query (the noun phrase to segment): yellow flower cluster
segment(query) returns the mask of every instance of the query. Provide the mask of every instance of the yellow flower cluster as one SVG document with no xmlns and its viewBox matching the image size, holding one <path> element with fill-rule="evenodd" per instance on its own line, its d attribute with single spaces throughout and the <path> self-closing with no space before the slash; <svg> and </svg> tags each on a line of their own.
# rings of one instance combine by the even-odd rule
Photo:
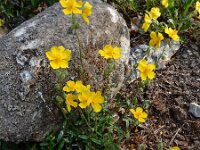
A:
<svg viewBox="0 0 200 150">
<path fill-rule="evenodd" d="M 157 18 L 161 16 L 160 9 L 156 7 L 153 7 L 150 12 L 145 13 L 144 20 L 144 24 L 143 22 L 142 29 L 146 32 L 149 28 L 150 26 L 153 21 L 157 20 Z M 151 39 L 149 43 L 150 46 L 155 46 L 156 49 L 160 47 L 160 43 L 164 38 L 162 34 L 158 32 L 159 33 L 157 33 L 153 31 L 152 31 L 150 35 Z M 178 35 L 178 31 L 174 29 L 166 27 L 165 29 L 165 33 L 169 35 L 173 40 L 178 42 L 180 39 L 180 37 Z M 168 0 L 162 0 L 161 2 L 163 6 L 167 8 L 169 4 L 168 5 Z M 198 1 L 196 5 L 196 10 L 199 10 L 200 12 L 200 2 L 198 5 Z"/>
<path fill-rule="evenodd" d="M 4 24 L 4 20 L 2 19 L 0 19 L 0 26 L 1 28 Z"/>
<path fill-rule="evenodd" d="M 198 0 L 196 3 L 195 9 L 199 14 L 198 18 L 200 19 L 200 2 Z"/>
<path fill-rule="evenodd" d="M 133 115 L 135 119 L 136 118 L 139 122 L 145 122 L 145 120 L 148 116 L 148 114 L 144 111 L 143 110 L 141 107 L 137 107 L 136 110 L 132 109 L 130 109 L 130 111 Z"/>
<path fill-rule="evenodd" d="M 154 74 L 155 66 L 155 65 L 151 63 L 147 64 L 147 61 L 143 59 L 139 61 L 138 69 L 140 72 L 140 76 L 142 80 L 146 80 L 147 78 L 151 80 L 152 79 L 155 77 L 155 72 Z"/>
<path fill-rule="evenodd" d="M 62 46 L 54 46 L 49 50 L 51 51 L 47 51 L 46 54 L 46 55 L 50 62 L 51 67 L 54 69 L 64 68 L 68 68 L 69 66 L 69 64 L 68 63 L 71 58 L 71 50 L 66 49 Z"/>
<path fill-rule="evenodd" d="M 112 45 L 107 45 L 102 49 L 104 50 L 99 50 L 99 54 L 103 57 L 107 59 L 111 58 L 112 59 L 117 59 L 121 58 L 121 48 L 117 47 L 113 47 Z"/>
<path fill-rule="evenodd" d="M 69 80 L 66 84 L 66 86 L 64 86 L 63 91 L 67 92 L 68 93 L 66 97 L 66 106 L 68 111 L 70 112 L 72 107 L 76 108 L 78 106 L 83 109 L 91 105 L 94 111 L 95 112 L 99 112 L 103 109 L 102 108 L 101 104 L 104 103 L 104 97 L 102 96 L 100 91 L 94 92 L 93 93 L 90 89 L 90 85 L 85 86 L 81 81 L 76 81 L 76 82 Z M 77 101 L 77 100 L 79 100 L 79 105 Z M 72 92 L 74 94 L 71 94 Z M 71 93 L 69 93 L 70 91 Z"/>
<path fill-rule="evenodd" d="M 88 18 L 90 15 L 91 17 L 92 11 L 92 6 L 89 2 L 85 2 L 84 6 L 83 3 L 81 0 L 77 1 L 78 0 L 60 0 L 60 3 L 63 8 L 64 8 L 63 11 L 65 15 L 75 14 L 79 14 L 82 15 L 83 20 L 87 23 L 89 24 L 90 22 Z"/>
<path fill-rule="evenodd" d="M 152 22 L 153 19 L 154 21 L 157 20 L 158 16 L 159 18 L 161 14 L 160 11 L 161 10 L 157 7 L 153 7 L 150 12 L 145 13 L 144 22 L 142 26 L 143 30 L 146 32 L 150 26 Z"/>
</svg>

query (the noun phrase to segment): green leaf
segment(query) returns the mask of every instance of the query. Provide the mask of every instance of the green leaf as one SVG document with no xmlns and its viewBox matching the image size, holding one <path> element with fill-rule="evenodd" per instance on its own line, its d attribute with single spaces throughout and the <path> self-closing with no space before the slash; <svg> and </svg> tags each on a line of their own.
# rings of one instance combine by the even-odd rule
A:
<svg viewBox="0 0 200 150">
<path fill-rule="evenodd" d="M 57 140 L 57 142 L 60 142 L 63 137 L 64 133 L 62 129 L 58 135 Z"/>
<path fill-rule="evenodd" d="M 182 18 L 183 16 L 184 18 L 187 13 L 190 7 L 194 2 L 194 0 L 187 0 L 187 2 L 184 6 L 184 10 Z"/>
<path fill-rule="evenodd" d="M 102 145 L 102 141 L 99 140 L 95 138 L 91 138 L 91 142 L 92 141 L 97 144 L 100 145 Z"/>
<path fill-rule="evenodd" d="M 65 100 L 60 96 L 56 96 L 56 100 L 57 104 L 59 104 L 61 107 L 62 105 Z"/>
<path fill-rule="evenodd" d="M 143 107 L 144 109 L 148 109 L 151 105 L 151 101 L 149 100 L 145 100 L 143 103 Z"/>
<path fill-rule="evenodd" d="M 79 135 L 78 137 L 85 140 L 89 139 L 90 138 L 86 135 Z"/>
<path fill-rule="evenodd" d="M 139 144 L 138 146 L 138 150 L 146 150 L 147 146 L 146 144 Z"/>
<path fill-rule="evenodd" d="M 137 108 L 138 102 L 137 97 L 134 97 L 133 99 L 133 103 Z"/>
<path fill-rule="evenodd" d="M 175 7 L 174 6 L 174 0 L 168 0 L 169 8 Z"/>
<path fill-rule="evenodd" d="M 160 150 L 164 150 L 164 146 L 163 142 L 161 142 L 157 145 L 157 149 Z"/>
<path fill-rule="evenodd" d="M 63 150 L 63 149 L 65 142 L 63 139 L 59 144 L 58 146 L 58 150 Z"/>
</svg>

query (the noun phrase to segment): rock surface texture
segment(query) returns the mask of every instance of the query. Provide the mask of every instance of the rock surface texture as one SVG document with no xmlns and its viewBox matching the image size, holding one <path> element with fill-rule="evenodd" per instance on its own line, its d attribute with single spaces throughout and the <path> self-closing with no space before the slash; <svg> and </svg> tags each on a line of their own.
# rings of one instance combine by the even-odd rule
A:
<svg viewBox="0 0 200 150">
<path fill-rule="evenodd" d="M 49 50 L 53 46 L 59 46 L 61 45 L 68 49 L 72 50 L 72 59 L 70 63 L 69 74 L 70 79 L 76 80 L 81 79 L 85 79 L 85 84 L 91 84 L 93 90 L 102 89 L 103 81 L 102 68 L 105 67 L 106 61 L 98 55 L 98 50 L 103 48 L 103 45 L 110 44 L 122 47 L 123 58 L 116 62 L 116 69 L 109 81 L 110 85 L 112 88 L 112 93 L 117 91 L 123 83 L 125 70 L 125 66 L 128 62 L 130 46 L 129 33 L 125 22 L 116 10 L 110 6 L 101 2 L 98 0 L 90 0 L 93 6 L 93 13 L 90 19 L 91 23 L 89 26 L 80 19 L 81 25 L 79 32 L 80 37 L 85 55 L 83 61 L 85 71 L 86 70 L 85 74 L 80 74 L 78 70 L 80 63 L 77 40 L 71 29 L 70 16 L 65 16 L 62 12 L 62 8 L 58 3 L 49 8 L 35 17 L 25 22 L 0 39 L 0 124 L 0 139 L 17 142 L 24 141 L 40 141 L 53 129 L 59 129 L 62 125 L 62 118 L 59 112 L 54 105 L 55 96 L 57 95 L 54 89 L 55 81 L 54 71 L 49 67 L 49 63 L 45 56 L 45 52 Z"/>
<path fill-rule="evenodd" d="M 199 118 L 200 118 L 200 105 L 197 104 L 193 102 L 194 103 L 190 103 L 189 107 L 189 111 L 194 117 Z"/>
</svg>

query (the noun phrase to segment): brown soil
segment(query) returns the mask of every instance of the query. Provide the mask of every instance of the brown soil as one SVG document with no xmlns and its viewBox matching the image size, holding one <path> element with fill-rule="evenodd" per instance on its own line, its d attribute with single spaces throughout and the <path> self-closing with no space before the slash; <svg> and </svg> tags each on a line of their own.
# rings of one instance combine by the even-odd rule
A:
<svg viewBox="0 0 200 150">
<path fill-rule="evenodd" d="M 182 150 L 200 150 L 200 119 L 194 118 L 188 111 L 190 102 L 195 102 L 200 104 L 200 49 L 197 43 L 190 41 L 191 44 L 187 44 L 183 45 L 180 49 L 175 55 L 165 69 L 156 72 L 157 75 L 150 85 L 141 96 L 140 99 L 148 99 L 152 101 L 151 107 L 149 111 L 149 117 L 143 128 L 138 132 L 132 133 L 132 137 L 130 141 L 125 142 L 130 144 L 128 149 L 133 149 L 139 144 L 146 144 L 149 150 L 157 150 L 157 145 L 161 142 L 163 142 L 165 148 L 178 145 Z M 129 91 L 134 89 L 133 86 Z"/>
</svg>

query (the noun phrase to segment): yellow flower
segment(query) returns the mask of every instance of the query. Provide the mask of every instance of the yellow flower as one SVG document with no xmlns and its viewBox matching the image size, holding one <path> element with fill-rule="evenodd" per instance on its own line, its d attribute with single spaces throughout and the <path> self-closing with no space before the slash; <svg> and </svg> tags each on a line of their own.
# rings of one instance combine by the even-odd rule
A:
<svg viewBox="0 0 200 150">
<path fill-rule="evenodd" d="M 146 14 L 145 12 L 144 22 L 151 24 L 152 20 L 152 16 L 148 11 Z"/>
<path fill-rule="evenodd" d="M 198 1 L 197 0 L 195 8 L 197 12 L 198 11 L 200 15 L 200 2 Z"/>
<path fill-rule="evenodd" d="M 90 89 L 90 85 L 84 86 L 82 83 L 82 81 L 76 81 L 76 82 L 69 80 L 68 82 L 67 80 L 67 85 L 63 87 L 63 91 L 70 92 L 77 91 L 78 93 L 86 91 L 89 91 Z"/>
<path fill-rule="evenodd" d="M 97 93 L 93 92 L 92 91 L 92 96 L 90 97 L 91 105 L 95 113 L 96 112 L 97 113 L 101 111 L 102 110 L 102 106 L 99 104 L 102 104 L 104 101 L 104 97 L 102 96 L 100 91 L 95 92 Z"/>
<path fill-rule="evenodd" d="M 166 32 L 169 36 L 170 37 L 175 41 L 177 41 L 178 42 L 180 38 L 177 34 L 178 31 L 176 30 L 174 30 L 171 28 L 166 27 L 165 30 L 165 34 Z"/>
<path fill-rule="evenodd" d="M 102 49 L 104 50 L 99 50 L 99 54 L 103 57 L 107 59 L 111 58 L 116 59 L 122 58 L 121 57 L 121 48 L 117 47 L 112 47 L 112 45 L 107 45 Z"/>
<path fill-rule="evenodd" d="M 177 146 L 173 147 L 171 147 L 170 150 L 182 150 Z"/>
<path fill-rule="evenodd" d="M 82 12 L 83 11 L 79 9 L 82 7 L 82 1 L 78 1 L 78 2 L 75 0 L 60 0 L 60 2 L 61 6 L 65 9 L 63 11 L 65 15 L 74 14 L 81 14 Z"/>
<path fill-rule="evenodd" d="M 155 46 L 156 48 L 156 49 L 160 47 L 160 43 L 164 38 L 162 34 L 158 32 L 158 34 L 155 32 L 151 32 L 150 36 L 151 38 L 151 39 L 149 43 L 150 46 Z"/>
<path fill-rule="evenodd" d="M 2 19 L 0 19 L 0 26 L 1 28 L 4 24 L 4 20 Z"/>
<path fill-rule="evenodd" d="M 67 80 L 67 85 L 63 87 L 63 91 L 69 92 L 77 90 L 76 89 L 76 83 L 73 81 L 69 80 L 68 82 Z"/>
<path fill-rule="evenodd" d="M 153 20 L 157 20 L 158 17 L 160 17 L 161 13 L 160 14 L 160 9 L 156 7 L 153 7 L 150 12 L 151 16 Z"/>
<path fill-rule="evenodd" d="M 162 0 L 161 2 L 164 7 L 167 8 L 169 4 L 168 5 L 168 0 Z"/>
<path fill-rule="evenodd" d="M 82 13 L 82 17 L 85 22 L 89 24 L 90 22 L 90 21 L 87 17 L 91 16 L 92 12 L 92 5 L 88 2 L 86 2 L 83 7 Z"/>
<path fill-rule="evenodd" d="M 90 97 L 92 96 L 92 92 L 88 91 L 84 91 L 84 92 L 78 95 L 78 98 L 80 102 L 79 105 L 81 108 L 85 108 L 90 105 L 91 101 Z"/>
<path fill-rule="evenodd" d="M 82 82 L 81 81 L 77 81 L 76 84 L 76 91 L 80 93 L 87 91 L 90 91 L 90 85 L 84 86 Z"/>
<path fill-rule="evenodd" d="M 152 21 L 152 18 L 150 13 L 145 13 L 144 22 L 142 26 L 142 29 L 146 32 L 148 29 Z"/>
<path fill-rule="evenodd" d="M 154 71 L 155 69 L 155 65 L 150 63 L 151 64 L 147 64 L 146 60 L 142 59 L 144 60 L 140 60 L 139 63 L 138 68 L 140 72 L 140 76 L 142 80 L 146 80 L 147 78 L 152 79 L 153 79 L 155 75 Z"/>
<path fill-rule="evenodd" d="M 51 67 L 54 69 L 64 68 L 68 68 L 69 67 L 68 63 L 71 58 L 71 50 L 66 49 L 62 46 L 56 46 L 52 47 L 50 51 L 46 52 L 46 55 L 50 62 Z"/>
<path fill-rule="evenodd" d="M 73 101 L 78 99 L 79 98 L 75 95 L 69 94 L 67 94 L 65 104 L 66 102 L 67 109 L 69 113 L 71 110 L 71 106 L 75 108 L 78 106 L 77 102 L 75 102 Z"/>
<path fill-rule="evenodd" d="M 137 107 L 136 110 L 132 109 L 130 109 L 130 111 L 133 115 L 135 119 L 136 118 L 139 122 L 145 122 L 146 117 L 147 119 L 148 114 L 144 111 L 143 110 L 141 107 Z"/>
<path fill-rule="evenodd" d="M 145 33 L 147 31 L 150 25 L 149 23 L 144 22 L 142 26 L 142 28 L 144 31 Z"/>
</svg>

